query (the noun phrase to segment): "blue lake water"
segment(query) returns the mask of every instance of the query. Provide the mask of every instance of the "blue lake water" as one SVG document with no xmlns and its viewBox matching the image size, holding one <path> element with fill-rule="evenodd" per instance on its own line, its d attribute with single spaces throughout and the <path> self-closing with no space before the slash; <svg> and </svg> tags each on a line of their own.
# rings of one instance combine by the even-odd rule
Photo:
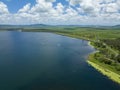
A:
<svg viewBox="0 0 120 90">
<path fill-rule="evenodd" d="M 93 52 L 94 50 L 95 49 L 89 46 L 87 41 L 68 37 L 50 33 L 34 32 L 17 32 L 7 31 L 5 32 L 0 32 L 0 90 L 120 90 L 120 86 L 101 74 L 93 68 L 86 63 L 87 58 L 88 54 Z"/>
</svg>

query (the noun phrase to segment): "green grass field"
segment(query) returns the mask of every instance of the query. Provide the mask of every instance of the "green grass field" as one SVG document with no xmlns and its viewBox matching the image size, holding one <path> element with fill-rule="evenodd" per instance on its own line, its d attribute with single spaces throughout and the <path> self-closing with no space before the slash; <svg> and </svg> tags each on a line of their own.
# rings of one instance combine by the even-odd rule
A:
<svg viewBox="0 0 120 90">
<path fill-rule="evenodd" d="M 120 38 L 120 29 L 107 29 L 95 28 L 91 28 L 87 27 L 89 28 L 79 27 L 75 27 L 71 28 L 73 27 L 68 28 L 64 27 L 49 27 L 51 28 L 48 27 L 47 28 L 35 29 L 31 29 L 27 28 L 23 29 L 23 31 L 27 31 L 31 32 L 29 31 L 33 32 L 36 31 L 37 32 L 41 31 L 46 32 L 54 32 L 63 34 L 70 35 L 72 36 L 81 38 L 82 37 L 87 38 L 92 40 L 99 39 L 111 39 Z"/>
</svg>

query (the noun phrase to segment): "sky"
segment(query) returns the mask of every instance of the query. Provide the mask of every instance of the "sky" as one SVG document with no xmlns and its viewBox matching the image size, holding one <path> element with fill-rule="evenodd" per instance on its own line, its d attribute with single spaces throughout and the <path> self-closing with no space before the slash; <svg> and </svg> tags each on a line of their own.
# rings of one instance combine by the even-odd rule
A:
<svg viewBox="0 0 120 90">
<path fill-rule="evenodd" d="M 115 25 L 120 24 L 120 0 L 0 0 L 0 24 L 13 24 L 17 25 L 36 24 L 41 24 L 58 25 L 102 25 L 106 26 L 111 25 Z"/>
</svg>

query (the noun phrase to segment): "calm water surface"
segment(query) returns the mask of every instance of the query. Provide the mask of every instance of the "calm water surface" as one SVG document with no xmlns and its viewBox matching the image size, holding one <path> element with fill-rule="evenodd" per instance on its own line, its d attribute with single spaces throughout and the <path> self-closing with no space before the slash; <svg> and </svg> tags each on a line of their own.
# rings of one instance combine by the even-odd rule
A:
<svg viewBox="0 0 120 90">
<path fill-rule="evenodd" d="M 0 32 L 0 90 L 120 90 L 120 85 L 117 84 L 113 82 L 98 72 L 93 68 L 86 63 L 86 59 L 89 53 L 93 52 L 94 50 L 93 48 L 88 45 L 88 42 L 83 40 L 71 38 L 70 37 L 62 36 L 50 33 L 46 33 L 18 32 L 10 32 L 6 31 L 8 32 Z"/>
</svg>

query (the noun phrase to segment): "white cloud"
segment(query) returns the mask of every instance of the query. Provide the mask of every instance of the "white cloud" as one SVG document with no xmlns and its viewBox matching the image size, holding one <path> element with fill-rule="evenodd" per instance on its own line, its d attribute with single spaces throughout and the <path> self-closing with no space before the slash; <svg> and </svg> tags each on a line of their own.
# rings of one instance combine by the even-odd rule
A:
<svg viewBox="0 0 120 90">
<path fill-rule="evenodd" d="M 37 4 L 31 8 L 30 12 L 33 13 L 37 13 L 50 12 L 48 11 L 53 9 L 52 1 L 54 0 L 36 0 Z M 51 2 L 50 3 L 50 1 L 51 1 Z"/>
<path fill-rule="evenodd" d="M 59 14 L 63 14 L 64 12 L 64 6 L 60 3 L 58 3 L 56 7 L 56 10 Z"/>
<path fill-rule="evenodd" d="M 115 3 L 111 3 L 105 6 L 105 8 L 107 13 L 117 13 L 119 8 L 119 6 Z"/>
<path fill-rule="evenodd" d="M 29 3 L 27 4 L 17 12 L 21 13 L 28 12 L 29 12 L 31 4 Z"/>
<path fill-rule="evenodd" d="M 6 5 L 2 2 L 0 2 L 0 14 L 8 14 L 9 12 L 7 6 L 8 5 Z"/>
<path fill-rule="evenodd" d="M 69 5 L 64 5 L 61 3 L 60 2 L 55 5 L 52 4 L 57 1 L 55 0 L 36 0 L 36 4 L 32 6 L 31 5 L 30 3 L 29 3 L 22 7 L 24 8 L 19 9 L 17 13 L 13 14 L 8 11 L 8 9 L 7 5 L 2 2 L 0 2 L 0 24 L 33 24 L 37 23 L 52 24 L 89 24 L 100 24 L 98 25 L 107 24 L 105 25 L 119 24 L 120 22 L 120 4 L 120 0 L 67 0 L 69 3 Z M 77 8 L 76 6 L 77 4 Z"/>
<path fill-rule="evenodd" d="M 73 6 L 78 4 L 82 2 L 84 0 L 66 0 L 69 1 L 70 5 L 72 5 Z"/>
</svg>

